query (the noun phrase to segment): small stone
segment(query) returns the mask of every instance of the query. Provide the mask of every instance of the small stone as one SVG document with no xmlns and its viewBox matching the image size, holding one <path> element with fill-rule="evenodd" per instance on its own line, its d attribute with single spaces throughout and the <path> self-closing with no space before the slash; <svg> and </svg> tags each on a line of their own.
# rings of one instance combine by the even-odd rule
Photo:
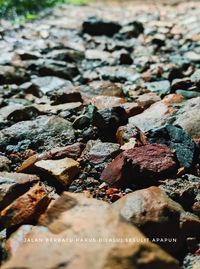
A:
<svg viewBox="0 0 200 269">
<path fill-rule="evenodd" d="M 132 184 L 136 184 L 140 186 L 147 186 L 151 184 L 157 180 L 165 177 L 172 173 L 176 170 L 176 164 L 173 153 L 168 147 L 164 145 L 155 144 L 149 145 L 138 147 L 124 151 L 113 160 L 103 171 L 101 175 L 101 179 L 105 181 L 110 185 L 125 186 Z"/>
<path fill-rule="evenodd" d="M 56 179 L 58 182 L 64 186 L 67 186 L 71 184 L 74 179 L 78 174 L 80 169 L 79 168 L 79 163 L 76 161 L 70 158 L 69 158 L 65 157 L 67 158 L 56 160 L 42 160 L 35 163 L 35 167 L 39 169 L 49 175 Z"/>
<path fill-rule="evenodd" d="M 147 89 L 153 92 L 161 95 L 162 94 L 166 95 L 167 94 L 170 92 L 170 82 L 167 80 L 162 80 L 164 81 L 159 81 L 146 83 Z"/>
<path fill-rule="evenodd" d="M 8 171 L 10 170 L 9 166 L 10 167 L 11 162 L 8 158 L 4 156 L 0 156 L 0 172 L 3 171 Z"/>
<path fill-rule="evenodd" d="M 115 107 L 119 106 L 124 103 L 125 103 L 125 100 L 123 98 L 111 96 L 96 96 L 98 97 L 93 97 L 91 101 L 91 103 L 99 109 L 102 109 Z"/>
</svg>

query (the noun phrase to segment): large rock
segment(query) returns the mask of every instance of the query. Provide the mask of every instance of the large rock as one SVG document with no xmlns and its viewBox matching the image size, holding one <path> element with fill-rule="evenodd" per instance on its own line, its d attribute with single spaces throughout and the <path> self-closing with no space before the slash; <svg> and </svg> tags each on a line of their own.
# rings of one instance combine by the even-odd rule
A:
<svg viewBox="0 0 200 269">
<path fill-rule="evenodd" d="M 57 116 L 50 116 L 52 117 L 45 116 L 41 116 L 36 119 L 32 121 L 25 121 L 17 123 L 8 128 L 4 129 L 0 132 L 0 149 L 4 151 L 8 145 L 10 150 L 16 150 L 16 147 L 19 146 L 23 141 L 29 147 L 37 150 L 50 149 L 57 146 L 61 146 L 70 140 L 74 138 L 74 131 L 70 122 L 61 118 Z"/>
<path fill-rule="evenodd" d="M 150 188 L 137 191 L 129 194 L 123 197 L 116 202 L 112 205 L 115 210 L 119 212 L 122 217 L 129 221 L 134 225 L 140 228 L 142 232 L 152 240 L 152 242 L 156 242 L 169 252 L 175 254 L 179 253 L 185 250 L 186 246 L 186 242 L 187 238 L 192 237 L 199 239 L 200 220 L 196 216 L 184 211 L 182 207 L 177 203 L 170 199 L 165 193 L 157 187 L 150 187 Z M 170 241 L 171 238 L 174 241 Z"/>
<path fill-rule="evenodd" d="M 10 204 L 7 207 L 0 211 L 0 230 L 5 229 L 3 228 L 8 228 L 24 223 L 28 223 L 32 221 L 36 221 L 40 215 L 40 214 L 44 212 L 48 205 L 50 201 L 50 199 L 47 192 L 44 187 L 39 183 L 38 183 L 25 193 Z"/>
<path fill-rule="evenodd" d="M 148 186 L 157 180 L 167 177 L 171 172 L 175 171 L 176 165 L 172 151 L 168 147 L 164 145 L 156 144 L 147 145 L 130 149 L 123 152 L 114 159 L 104 170 L 101 175 L 101 179 L 105 181 L 111 185 L 117 185 L 124 186 L 132 184 L 136 184 L 140 186 Z"/>
<path fill-rule="evenodd" d="M 13 173 L 1 172 L 0 175 L 0 211 L 11 203 L 18 197 L 28 191 L 30 187 L 37 183 L 39 180 L 38 176 L 19 173 Z"/>
<path fill-rule="evenodd" d="M 179 267 L 177 262 L 157 246 L 151 243 L 134 227 L 122 221 L 107 203 L 90 198 L 86 198 L 83 194 L 72 194 L 64 193 L 49 209 L 45 215 L 41 219 L 41 223 L 46 226 L 48 230 L 40 226 L 34 228 L 25 236 L 24 241 L 11 259 L 2 266 L 2 269 L 20 268 L 24 267 L 33 269 L 44 268 L 58 268 L 60 267 L 68 269 L 76 268 L 93 269 L 122 269 L 133 268 L 137 269 L 141 268 L 156 269 L 178 269 Z M 32 242 L 38 242 L 37 247 Z M 40 242 L 36 241 L 40 237 Z M 130 240 L 129 243 L 125 240 Z"/>
</svg>

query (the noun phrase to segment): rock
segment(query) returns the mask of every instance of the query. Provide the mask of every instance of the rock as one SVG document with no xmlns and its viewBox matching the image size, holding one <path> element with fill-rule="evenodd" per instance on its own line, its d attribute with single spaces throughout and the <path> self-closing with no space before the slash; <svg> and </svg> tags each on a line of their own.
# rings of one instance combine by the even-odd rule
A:
<svg viewBox="0 0 200 269">
<path fill-rule="evenodd" d="M 52 177 L 58 181 L 58 182 L 64 186 L 66 186 L 70 185 L 74 178 L 78 175 L 79 171 L 79 163 L 76 161 L 70 158 L 69 158 L 65 157 L 67 158 L 56 160 L 41 160 L 35 163 L 35 167 L 44 172 L 48 175 Z"/>
<path fill-rule="evenodd" d="M 39 150 L 49 149 L 53 148 L 57 146 L 61 146 L 65 143 L 74 138 L 74 131 L 70 122 L 61 118 L 57 116 L 50 116 L 52 117 L 45 116 L 41 116 L 36 119 L 31 121 L 23 121 L 15 124 L 8 128 L 3 129 L 0 133 L 0 149 L 6 150 L 5 148 L 12 145 L 16 147 L 17 144 L 20 145 L 20 143 L 24 141 L 28 143 L 27 147 Z"/>
<path fill-rule="evenodd" d="M 145 135 L 140 129 L 135 126 L 133 126 L 129 124 L 127 124 L 127 125 L 119 127 L 116 134 L 117 142 L 121 145 L 123 145 L 128 142 L 133 138 L 135 141 L 137 146 L 145 145 L 147 143 L 147 139 Z"/>
<path fill-rule="evenodd" d="M 112 37 L 115 34 L 121 29 L 121 26 L 117 23 L 108 21 L 104 21 L 99 19 L 95 17 L 91 17 L 89 18 L 83 22 L 82 28 L 82 32 L 87 34 L 99 36 L 104 35 Z"/>
<path fill-rule="evenodd" d="M 197 147 L 195 143 L 191 138 L 182 128 L 171 125 L 165 125 L 167 126 L 163 127 L 149 131 L 148 135 L 147 135 L 149 143 L 155 143 L 164 144 L 168 146 L 174 151 L 180 166 L 183 167 L 187 168 L 191 168 L 197 161 Z"/>
<path fill-rule="evenodd" d="M 163 94 L 165 95 L 169 93 L 170 91 L 170 82 L 168 80 L 164 80 L 162 81 L 158 81 L 146 83 L 147 89 L 160 95 Z"/>
<path fill-rule="evenodd" d="M 47 211 L 40 222 L 48 228 L 39 226 L 35 227 L 26 235 L 25 243 L 20 246 L 13 257 L 1 267 L 2 269 L 13 268 L 22 268 L 26 264 L 26 268 L 57 268 L 62 262 L 62 267 L 69 269 L 77 267 L 91 269 L 100 269 L 111 268 L 116 269 L 135 268 L 137 269 L 148 266 L 148 269 L 178 269 L 178 262 L 167 254 L 157 246 L 147 241 L 145 237 L 134 227 L 122 221 L 107 203 L 90 198 L 86 198 L 83 194 L 73 194 L 63 193 L 62 197 L 57 200 Z M 128 238 L 134 240 L 128 243 L 123 241 L 119 244 L 114 238 L 119 238 L 125 241 Z M 36 248 L 33 243 L 38 237 L 45 243 L 38 243 Z M 61 243 L 55 243 L 59 240 L 66 240 Z M 77 242 L 76 239 L 82 241 Z M 71 238 L 71 241 L 66 241 Z"/>
<path fill-rule="evenodd" d="M 148 186 L 156 182 L 156 180 L 164 178 L 176 170 L 176 163 L 172 151 L 165 145 L 154 144 L 148 145 L 150 144 L 146 145 L 127 150 L 123 152 L 114 159 L 104 170 L 101 175 L 101 179 L 105 181 L 110 185 L 126 186 L 131 184 L 135 184 L 138 186 Z"/>
<path fill-rule="evenodd" d="M 0 172 L 0 211 L 11 203 L 21 195 L 22 195 L 27 191 L 28 191 L 30 187 L 37 183 L 39 180 L 38 176 L 25 174 L 20 173 L 16 173 Z"/>
<path fill-rule="evenodd" d="M 188 90 L 193 84 L 189 78 L 185 78 L 181 79 L 176 79 L 172 81 L 171 90 L 172 94 L 173 93 L 178 90 Z"/>
<path fill-rule="evenodd" d="M 82 152 L 85 147 L 85 144 L 78 142 L 71 145 L 69 145 L 65 147 L 56 148 L 51 150 L 50 153 L 53 159 L 59 159 L 67 157 L 69 158 L 78 159 L 80 156 Z"/>
<path fill-rule="evenodd" d="M 4 209 L 0 211 L 0 230 L 18 225 L 19 224 L 26 223 L 37 220 L 40 214 L 44 212 L 48 205 L 50 201 L 50 200 L 45 189 L 42 185 L 38 183 L 25 193 L 15 200 L 5 208 Z"/>
<path fill-rule="evenodd" d="M 28 107 L 20 108 L 15 110 L 11 113 L 8 115 L 7 119 L 11 121 L 16 123 L 22 121 L 30 120 L 34 119 L 43 113 L 42 111 L 40 112 L 36 107 L 32 106 L 26 106 Z"/>
<path fill-rule="evenodd" d="M 8 171 L 10 170 L 9 166 L 10 167 L 11 162 L 8 158 L 4 156 L 0 156 L 0 171 Z"/>
<path fill-rule="evenodd" d="M 181 205 L 184 209 L 188 211 L 192 211 L 193 209 L 192 208 L 194 204 L 199 202 L 200 201 L 198 195 L 200 193 L 199 188 L 200 190 L 200 178 L 190 175 L 184 175 L 182 178 L 165 180 L 162 185 L 158 186 L 163 190 L 164 190 L 167 195 L 172 199 Z"/>
<path fill-rule="evenodd" d="M 185 57 L 190 61 L 197 63 L 199 63 L 200 61 L 200 54 L 197 53 L 193 51 L 187 51 L 189 52 L 185 53 Z"/>
<path fill-rule="evenodd" d="M 156 103 L 152 105 L 142 113 L 140 114 L 129 118 L 129 122 L 133 125 L 137 126 L 139 128 L 144 132 L 146 132 L 154 128 L 161 127 L 159 126 L 165 125 L 165 124 L 172 115 L 175 110 L 172 105 L 167 104 L 162 101 L 158 102 L 156 102 Z"/>
<path fill-rule="evenodd" d="M 127 123 L 127 117 L 126 113 L 124 109 L 120 107 L 115 107 L 113 108 L 108 108 L 100 110 L 99 110 L 95 113 L 93 121 L 95 126 L 99 129 L 99 133 L 100 137 L 103 141 L 111 141 L 111 142 L 115 141 L 115 137 L 118 127 Z"/>
<path fill-rule="evenodd" d="M 200 255 L 196 254 L 197 255 L 193 254 L 189 254 L 184 258 L 183 262 L 183 266 L 182 264 L 181 269 L 197 269 L 199 267 L 200 263 Z"/>
<path fill-rule="evenodd" d="M 177 125 L 181 126 L 188 134 L 194 138 L 199 138 L 200 136 L 200 97 L 198 97 L 187 101 L 183 107 L 177 112 L 176 117 L 174 124 Z"/>
<path fill-rule="evenodd" d="M 188 237 L 193 237 L 198 238 L 199 236 L 200 220 L 196 216 L 184 211 L 182 207 L 177 203 L 170 199 L 165 193 L 157 187 L 151 187 L 146 189 L 136 191 L 127 195 L 123 197 L 112 205 L 115 210 L 118 211 L 123 218 L 128 221 L 140 228 L 143 233 L 153 241 L 151 242 L 156 242 L 166 250 L 170 253 L 174 255 L 185 251 L 186 241 Z M 168 239 L 176 239 L 172 242 L 168 241 Z"/>
<path fill-rule="evenodd" d="M 105 160 L 110 160 L 115 157 L 117 156 L 120 151 L 120 147 L 119 144 L 113 143 L 107 143 L 99 141 L 100 140 L 95 141 L 90 140 L 87 144 L 85 149 L 83 153 L 83 158 L 93 164 L 97 164 L 107 161 Z"/>
<path fill-rule="evenodd" d="M 52 76 L 45 76 L 43 77 L 37 77 L 33 79 L 32 78 L 32 83 L 37 86 L 42 93 L 45 94 L 49 92 L 55 91 L 58 90 L 63 87 L 71 87 L 73 86 L 71 82 L 67 80 L 64 80 L 64 79 Z"/>
<path fill-rule="evenodd" d="M 193 98 L 198 97 L 200 96 L 200 92 L 188 90 L 177 90 L 176 93 L 183 96 L 184 98 L 189 99 Z"/>
<path fill-rule="evenodd" d="M 137 100 L 137 102 L 140 106 L 145 108 L 145 109 L 152 105 L 153 104 L 161 100 L 159 96 L 155 93 L 151 92 L 153 93 L 148 93 L 140 95 Z"/>
<path fill-rule="evenodd" d="M 123 104 L 121 104 L 121 107 L 125 109 L 126 113 L 128 118 L 132 117 L 141 113 L 144 111 L 143 107 L 141 107 L 138 103 L 134 102 L 127 102 Z"/>
<path fill-rule="evenodd" d="M 115 107 L 120 106 L 120 105 L 125 103 L 125 100 L 123 98 L 111 96 L 96 96 L 98 97 L 93 97 L 91 101 L 91 103 L 99 109 L 102 109 Z"/>
<path fill-rule="evenodd" d="M 120 33 L 123 37 L 124 38 L 129 39 L 135 37 L 135 38 L 139 36 L 144 31 L 144 27 L 142 23 L 138 21 L 135 21 L 131 22 L 127 23 L 129 24 L 124 25 L 120 31 Z"/>
<path fill-rule="evenodd" d="M 51 100 L 53 105 L 64 104 L 64 103 L 73 102 L 82 102 L 82 98 L 80 92 L 79 92 L 70 85 L 69 85 L 53 91 L 46 94 L 50 97 L 50 101 Z"/>
<path fill-rule="evenodd" d="M 29 76 L 25 71 L 25 69 L 21 68 L 16 68 L 12 66 L 8 65 L 0 65 L 0 85 L 7 84 L 16 84 L 18 85 L 23 83 L 29 80 Z"/>
</svg>

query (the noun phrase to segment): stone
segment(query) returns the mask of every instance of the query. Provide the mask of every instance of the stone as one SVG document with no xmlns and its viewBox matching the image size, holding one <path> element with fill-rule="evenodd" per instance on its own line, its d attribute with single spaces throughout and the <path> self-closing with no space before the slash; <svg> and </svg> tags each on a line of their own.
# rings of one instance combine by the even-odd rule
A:
<svg viewBox="0 0 200 269">
<path fill-rule="evenodd" d="M 37 176 L 33 175 L 24 174 L 20 173 L 16 173 L 0 172 L 0 211 L 11 203 L 21 195 L 23 195 L 31 187 L 39 181 L 39 179 Z"/>
<path fill-rule="evenodd" d="M 82 102 L 82 98 L 80 92 L 79 92 L 73 88 L 69 87 L 63 87 L 57 90 L 55 90 L 52 92 L 46 94 L 50 97 L 51 102 L 52 100 L 52 105 L 65 104 L 63 103 L 74 102 Z"/>
<path fill-rule="evenodd" d="M 183 178 L 171 179 L 166 180 L 158 187 L 160 188 L 172 199 L 178 203 L 186 210 L 192 212 L 193 210 L 193 205 L 196 203 L 200 202 L 200 200 L 198 196 L 200 193 L 199 188 L 200 190 L 200 178 L 192 175 L 185 175 L 181 177 Z"/>
<path fill-rule="evenodd" d="M 61 118 L 57 116 L 41 116 L 33 120 L 29 121 L 25 121 L 19 122 L 11 126 L 0 131 L 0 149 L 5 150 L 7 146 L 14 145 L 20 144 L 20 142 L 24 141 L 28 143 L 28 147 L 34 149 L 48 150 L 57 146 L 61 146 L 67 141 L 74 138 L 74 131 L 70 122 Z"/>
<path fill-rule="evenodd" d="M 82 152 L 85 147 L 85 144 L 78 142 L 74 143 L 74 144 L 63 147 L 53 149 L 50 151 L 50 155 L 51 155 L 53 159 L 59 159 L 67 157 L 70 158 L 74 159 L 78 159 L 80 156 Z"/>
<path fill-rule="evenodd" d="M 200 221 L 198 217 L 183 210 L 183 209 L 180 205 L 169 198 L 165 193 L 157 187 L 151 187 L 146 189 L 136 191 L 132 193 L 128 194 L 120 199 L 112 205 L 115 211 L 118 211 L 123 218 L 139 228 L 146 236 L 152 240 L 152 242 L 157 242 L 163 248 L 170 253 L 174 255 L 186 251 L 185 247 L 187 238 L 191 237 L 198 238 L 199 235 Z M 166 241 L 163 239 L 170 239 L 168 238 L 175 239 L 173 242 Z"/>
<path fill-rule="evenodd" d="M 184 105 L 176 114 L 176 119 L 173 124 L 181 126 L 188 134 L 194 138 L 199 138 L 200 136 L 200 97 L 198 97 L 187 101 Z"/>
<path fill-rule="evenodd" d="M 156 129 L 149 131 L 147 135 L 149 143 L 155 143 L 164 144 L 168 146 L 174 151 L 180 166 L 183 167 L 187 168 L 191 168 L 197 161 L 198 152 L 197 147 L 195 143 L 192 139 L 181 127 L 170 125 L 166 125 L 166 126 Z"/>
<path fill-rule="evenodd" d="M 125 100 L 123 98 L 111 96 L 96 96 L 98 97 L 93 97 L 91 101 L 92 104 L 98 108 L 96 109 L 102 109 L 115 107 L 120 106 L 120 105 L 125 103 Z"/>
<path fill-rule="evenodd" d="M 118 155 L 111 163 L 106 166 L 101 175 L 101 179 L 107 182 L 109 185 L 126 186 L 133 184 L 135 184 L 138 186 L 148 186 L 160 179 L 166 178 L 167 176 L 176 171 L 176 164 L 173 152 L 165 145 L 155 144 L 148 144 L 143 146 L 133 148 L 125 151 Z"/>
<path fill-rule="evenodd" d="M 198 269 L 198 268 L 200 264 L 200 255 L 198 254 L 194 255 L 196 254 L 191 254 L 191 253 L 187 255 L 186 256 L 183 261 L 183 266 L 182 264 L 181 269 Z"/>
<path fill-rule="evenodd" d="M 83 22 L 82 28 L 82 32 L 87 34 L 99 36 L 104 35 L 112 37 L 115 34 L 121 29 L 121 26 L 117 23 L 108 21 L 104 21 L 99 19 L 96 17 L 91 17 L 89 18 Z"/>
<path fill-rule="evenodd" d="M 61 185 L 66 186 L 70 185 L 75 177 L 77 176 L 80 170 L 79 167 L 79 163 L 76 161 L 70 158 L 65 157 L 67 158 L 56 160 L 41 160 L 35 163 L 34 166 L 45 173 L 46 174 L 56 179 Z"/>
<path fill-rule="evenodd" d="M 11 162 L 8 158 L 4 156 L 0 156 L 0 172 L 3 171 L 9 171 L 10 170 L 10 166 Z"/>
<path fill-rule="evenodd" d="M 170 82 L 167 80 L 162 80 L 164 81 L 160 81 L 150 82 L 145 84 L 148 90 L 150 90 L 152 92 L 156 93 L 160 95 L 162 94 L 167 95 L 170 91 Z"/>
<path fill-rule="evenodd" d="M 71 82 L 67 80 L 60 78 L 52 76 L 46 76 L 42 77 L 37 77 L 33 79 L 32 78 L 32 83 L 37 86 L 42 93 L 45 94 L 49 92 L 55 91 L 58 90 L 63 87 L 71 87 L 73 86 Z"/>
<path fill-rule="evenodd" d="M 123 37 L 124 38 L 129 39 L 135 37 L 135 38 L 139 36 L 144 31 L 144 27 L 142 23 L 138 21 L 135 21 L 131 22 L 127 23 L 129 24 L 124 25 L 120 31 L 120 33 Z"/>
<path fill-rule="evenodd" d="M 117 156 L 120 151 L 120 147 L 119 144 L 113 143 L 102 142 L 98 140 L 97 141 L 91 140 L 87 143 L 87 144 L 85 149 L 83 153 L 83 158 L 93 164 L 97 164 L 107 161 L 105 160 L 109 160 Z"/>
<path fill-rule="evenodd" d="M 145 109 L 152 105 L 153 104 L 161 100 L 159 96 L 156 93 L 153 92 L 149 93 L 143 94 L 138 97 L 137 102 L 140 106 L 145 108 Z"/>
<path fill-rule="evenodd" d="M 129 123 L 130 123 L 136 126 L 144 132 L 146 132 L 154 128 L 156 128 L 166 124 L 166 123 L 175 111 L 175 109 L 170 103 L 170 105 L 162 101 L 158 102 L 157 102 L 152 105 L 142 113 L 140 114 L 129 118 Z"/>
<path fill-rule="evenodd" d="M 116 132 L 119 126 L 123 125 L 127 123 L 127 117 L 126 113 L 124 109 L 120 107 L 114 107 L 112 108 L 108 108 L 99 110 L 95 113 L 93 121 L 94 125 L 99 129 L 99 133 L 100 137 L 103 141 L 113 142 L 116 138 L 115 139 Z"/>
<path fill-rule="evenodd" d="M 115 213 L 107 203 L 102 201 L 86 197 L 82 194 L 63 193 L 40 219 L 40 223 L 46 227 L 39 226 L 35 227 L 26 235 L 25 240 L 17 250 L 15 254 L 2 267 L 2 269 L 13 268 L 21 268 L 25 266 L 33 269 L 40 268 L 56 268 L 62 264 L 63 268 L 69 269 L 77 267 L 82 268 L 104 269 L 108 268 L 117 269 L 133 268 L 137 269 L 148 266 L 148 269 L 179 269 L 178 262 L 166 253 L 156 245 L 148 242 L 144 236 L 134 227 L 120 219 L 117 213 Z M 120 242 L 119 244 L 115 238 L 125 239 L 132 238 L 133 242 Z M 36 248 L 33 243 L 38 238 L 48 243 L 38 243 Z M 66 240 L 61 243 L 54 243 L 62 239 Z M 79 240 L 84 239 L 82 242 L 75 242 L 76 238 Z M 72 238 L 72 242 L 67 242 L 68 238 Z"/>
<path fill-rule="evenodd" d="M 19 197 L 6 207 L 2 210 L 0 212 L 0 230 L 5 229 L 3 228 L 8 228 L 24 223 L 29 223 L 37 220 L 41 213 L 43 213 L 47 207 L 50 201 L 48 194 L 45 189 L 41 184 L 42 183 L 39 183 L 29 189 L 27 192 Z"/>
</svg>

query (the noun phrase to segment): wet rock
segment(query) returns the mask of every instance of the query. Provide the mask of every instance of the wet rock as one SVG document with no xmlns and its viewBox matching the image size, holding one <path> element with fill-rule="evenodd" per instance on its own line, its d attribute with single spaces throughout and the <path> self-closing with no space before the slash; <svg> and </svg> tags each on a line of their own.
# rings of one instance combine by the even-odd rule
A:
<svg viewBox="0 0 200 269">
<path fill-rule="evenodd" d="M 83 22 L 82 28 L 82 32 L 87 34 L 99 36 L 104 35 L 112 37 L 115 34 L 121 29 L 121 26 L 117 23 L 108 21 L 104 21 L 99 19 L 95 17 L 91 17 L 89 18 Z"/>
<path fill-rule="evenodd" d="M 41 116 L 36 119 L 31 121 L 23 121 L 15 124 L 10 127 L 0 131 L 0 148 L 5 150 L 6 147 L 12 145 L 14 146 L 19 144 L 23 141 L 26 141 L 28 147 L 32 148 L 36 148 L 37 150 L 42 149 L 49 149 L 53 148 L 57 146 L 61 146 L 65 143 L 74 138 L 74 132 L 71 123 L 59 117 L 55 116 L 47 117 L 49 116 Z"/>
<path fill-rule="evenodd" d="M 115 137 L 118 127 L 127 123 L 127 117 L 126 113 L 124 109 L 120 107 L 113 107 L 115 108 L 110 108 L 99 110 L 95 113 L 93 121 L 95 126 L 99 129 L 99 134 L 101 139 L 105 141 L 115 141 Z"/>
<path fill-rule="evenodd" d="M 34 166 L 46 174 L 49 175 L 55 179 L 61 184 L 64 186 L 66 186 L 70 185 L 73 180 L 78 174 L 80 170 L 79 167 L 79 163 L 76 161 L 70 158 L 69 158 L 65 157 L 67 158 L 56 160 L 41 160 L 35 163 Z"/>
<path fill-rule="evenodd" d="M 128 221 L 140 228 L 143 233 L 147 236 L 154 242 L 158 239 L 157 243 L 170 253 L 177 254 L 185 250 L 186 246 L 186 241 L 188 237 L 193 237 L 198 238 L 199 235 L 198 231 L 200 227 L 200 221 L 196 216 L 184 211 L 182 207 L 177 203 L 172 200 L 162 191 L 157 187 L 151 187 L 146 189 L 140 190 L 129 194 L 125 196 L 113 204 L 113 208 L 117 211 L 119 211 L 120 215 Z M 175 242 L 168 242 L 160 239 L 168 239 L 173 238 Z"/>
<path fill-rule="evenodd" d="M 192 211 L 192 207 L 196 202 L 198 203 L 199 202 L 199 198 L 198 196 L 200 192 L 200 178 L 190 175 L 186 175 L 181 178 L 175 179 L 171 179 L 165 180 L 163 184 L 159 186 L 162 190 L 164 190 L 167 195 L 172 199 L 180 204 L 184 209 L 188 211 Z"/>
<path fill-rule="evenodd" d="M 148 186 L 160 179 L 164 178 L 176 170 L 176 164 L 173 153 L 167 146 L 163 145 L 155 144 L 151 144 L 127 150 L 123 152 L 114 159 L 104 170 L 101 175 L 101 179 L 107 182 L 108 184 L 113 185 L 125 186 L 133 184 L 140 186 Z"/>
<path fill-rule="evenodd" d="M 10 170 L 9 166 L 10 167 L 11 162 L 7 157 L 3 156 L 0 155 L 0 171 L 8 171 Z"/>
<path fill-rule="evenodd" d="M 111 159 L 117 156 L 120 151 L 120 147 L 119 144 L 113 143 L 104 143 L 98 140 L 96 141 L 92 141 L 92 140 L 88 142 L 84 151 L 83 154 L 84 159 L 88 160 L 90 163 L 94 164 L 98 164 L 110 159 Z"/>
<path fill-rule="evenodd" d="M 0 172 L 0 211 L 11 203 L 21 195 L 28 191 L 30 187 L 37 183 L 39 180 L 38 176 L 25 174 L 20 173 L 16 173 Z"/>
<path fill-rule="evenodd" d="M 18 198 L 5 208 L 4 209 L 0 211 L 0 229 L 8 228 L 19 224 L 26 223 L 37 220 L 40 214 L 44 212 L 48 205 L 50 201 L 50 200 L 45 189 L 42 185 L 38 183 L 29 190 L 24 194 Z"/>
<path fill-rule="evenodd" d="M 62 262 L 62 266 L 69 269 L 75 267 L 99 269 L 111 268 L 116 269 L 118 268 L 123 269 L 131 267 L 138 269 L 146 266 L 150 269 L 160 269 L 160 265 L 164 269 L 178 269 L 178 264 L 176 260 L 172 258 L 157 246 L 145 240 L 144 236 L 134 227 L 122 221 L 107 203 L 90 198 L 86 198 L 83 194 L 72 194 L 64 193 L 48 210 L 41 220 L 48 230 L 40 226 L 33 228 L 31 232 L 26 235 L 32 242 L 37 238 L 48 241 L 49 248 L 46 244 L 38 244 L 36 249 L 32 243 L 27 242 L 20 247 L 10 261 L 4 264 L 2 269 L 11 268 L 22 268 L 26 263 L 26 267 L 34 268 L 57 267 Z M 80 243 L 74 241 L 70 243 L 68 242 L 60 244 L 51 243 L 49 240 L 58 240 L 62 238 L 80 238 L 78 237 L 87 239 Z M 136 240 L 127 244 L 126 242 L 118 243 L 112 240 L 108 243 L 99 242 L 99 237 L 101 241 L 110 238 L 133 238 Z M 91 244 L 87 241 L 91 238 L 95 239 Z M 141 257 L 139 260 L 138 255 Z"/>
<path fill-rule="evenodd" d="M 148 135 L 147 135 L 149 143 L 155 143 L 164 144 L 168 146 L 174 151 L 180 166 L 186 168 L 190 168 L 194 165 L 197 160 L 197 147 L 195 143 L 187 133 L 180 127 L 175 126 L 171 125 L 167 125 L 164 127 L 149 131 Z"/>
</svg>

